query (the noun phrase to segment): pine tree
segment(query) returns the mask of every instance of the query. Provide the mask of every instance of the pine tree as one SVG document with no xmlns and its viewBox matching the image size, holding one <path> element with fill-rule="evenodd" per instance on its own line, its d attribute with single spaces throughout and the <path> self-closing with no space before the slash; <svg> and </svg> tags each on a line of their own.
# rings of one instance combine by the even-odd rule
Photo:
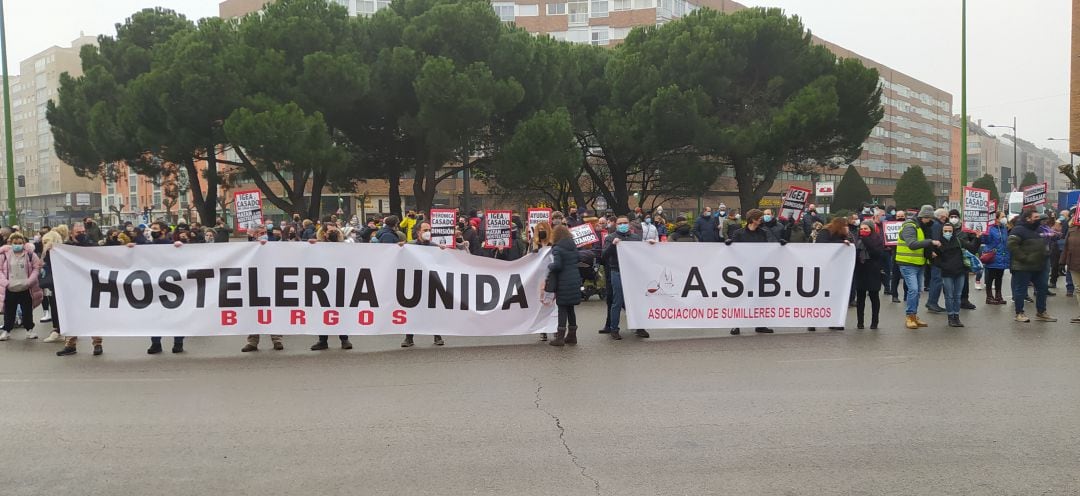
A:
<svg viewBox="0 0 1080 496">
<path fill-rule="evenodd" d="M 1033 185 L 1039 183 L 1038 179 L 1034 172 L 1028 171 L 1030 172 L 1026 172 L 1021 183 L 1021 189 L 1025 187 Z"/>
<path fill-rule="evenodd" d="M 934 205 L 935 199 L 932 188 L 920 166 L 911 166 L 901 177 L 897 182 L 894 194 L 897 209 L 918 209 L 924 205 Z"/>
<path fill-rule="evenodd" d="M 994 176 L 987 174 L 977 179 L 972 183 L 971 187 L 988 190 L 990 191 L 989 198 L 991 200 L 999 200 L 1000 196 Z"/>
<path fill-rule="evenodd" d="M 855 166 L 849 166 L 836 189 L 832 207 L 835 210 L 842 210 L 861 211 L 863 205 L 867 203 L 871 200 L 871 192 Z"/>
</svg>

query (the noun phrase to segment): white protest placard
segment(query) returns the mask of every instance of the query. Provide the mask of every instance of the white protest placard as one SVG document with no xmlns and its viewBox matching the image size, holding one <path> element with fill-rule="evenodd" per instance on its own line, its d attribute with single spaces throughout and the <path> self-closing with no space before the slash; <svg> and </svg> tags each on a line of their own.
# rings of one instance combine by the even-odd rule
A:
<svg viewBox="0 0 1080 496">
<path fill-rule="evenodd" d="M 1023 207 L 1042 205 L 1046 203 L 1047 189 L 1047 183 L 1041 183 L 1029 186 L 1023 188 Z"/>
<path fill-rule="evenodd" d="M 789 219 L 797 222 L 800 221 L 808 203 L 811 191 L 808 189 L 795 186 L 791 186 L 784 198 L 781 207 L 779 215 L 779 219 Z"/>
<path fill-rule="evenodd" d="M 986 232 L 990 221 L 990 213 L 989 209 L 990 203 L 990 190 L 968 187 L 964 187 L 963 192 L 963 210 L 962 215 L 963 231 L 971 233 L 980 232 Z"/>
<path fill-rule="evenodd" d="M 541 304 L 538 289 L 545 281 L 551 259 L 549 249 L 509 262 L 431 246 L 357 243 L 223 243 L 219 244 L 187 244 L 180 248 L 153 246 L 88 248 L 58 245 L 51 252 L 59 312 L 79 321 L 64 330 L 68 336 L 201 336 L 261 334 L 322 335 L 434 334 L 469 336 L 517 335 L 556 330 L 556 306 Z"/>
<path fill-rule="evenodd" d="M 543 222 L 551 223 L 550 222 L 552 214 L 552 209 L 546 208 L 529 208 L 527 211 L 527 222 L 529 239 L 531 239 L 535 231 L 535 226 Z"/>
<path fill-rule="evenodd" d="M 834 183 L 830 181 L 831 182 L 819 182 L 815 184 L 815 196 L 819 198 L 829 197 L 833 197 L 835 193 Z"/>
<path fill-rule="evenodd" d="M 239 191 L 234 193 L 234 207 L 237 231 L 244 232 L 262 226 L 263 222 L 261 192 L 257 190 L 250 190 L 246 191 Z"/>
<path fill-rule="evenodd" d="M 431 243 L 437 245 L 445 245 L 452 248 L 456 247 L 455 229 L 457 216 L 457 209 L 432 209 L 430 213 L 431 236 L 432 235 Z"/>
<path fill-rule="evenodd" d="M 783 246 L 776 243 L 736 244 L 718 249 L 707 243 L 620 243 L 618 247 L 620 266 L 635 268 L 621 272 L 623 295 L 630 328 L 661 329 L 688 328 L 777 327 L 817 327 L 844 326 L 847 315 L 856 251 L 855 246 L 842 244 L 790 244 Z"/>
<path fill-rule="evenodd" d="M 508 210 L 491 210 L 485 212 L 484 222 L 485 230 L 484 248 L 488 249 L 501 248 L 509 248 L 511 244 L 512 211 Z"/>
<path fill-rule="evenodd" d="M 883 222 L 884 246 L 897 246 L 904 221 L 885 221 Z"/>
<path fill-rule="evenodd" d="M 579 248 L 585 247 L 593 244 L 599 242 L 599 238 L 597 237 L 595 232 L 590 224 L 581 224 L 570 229 L 575 245 Z"/>
</svg>

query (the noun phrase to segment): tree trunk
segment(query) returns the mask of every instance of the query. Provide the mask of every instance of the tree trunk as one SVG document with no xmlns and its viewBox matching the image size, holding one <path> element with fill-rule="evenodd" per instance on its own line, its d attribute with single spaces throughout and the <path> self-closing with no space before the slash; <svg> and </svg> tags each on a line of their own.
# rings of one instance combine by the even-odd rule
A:
<svg viewBox="0 0 1080 496">
<path fill-rule="evenodd" d="M 754 172 L 753 164 L 745 160 L 740 159 L 736 159 L 732 161 L 739 194 L 740 203 L 739 210 L 744 213 L 757 205 L 759 198 L 755 198 Z"/>
<path fill-rule="evenodd" d="M 401 176 L 399 170 L 394 166 L 388 176 L 389 194 L 388 192 L 389 198 L 391 214 L 401 218 L 403 214 L 401 204 L 400 182 Z"/>
<path fill-rule="evenodd" d="M 578 176 L 570 179 L 568 182 L 569 190 L 578 205 L 582 205 L 583 206 L 587 204 L 587 200 L 580 186 L 579 180 L 581 172 L 579 172 Z"/>
<path fill-rule="evenodd" d="M 417 211 L 427 212 L 431 209 L 436 191 L 435 175 L 437 168 L 430 165 L 418 167 L 413 189 Z"/>
<path fill-rule="evenodd" d="M 321 211 L 322 197 L 322 191 L 327 179 L 327 173 L 324 169 L 320 168 L 313 171 L 312 182 L 312 192 L 308 207 L 310 213 L 317 216 Z"/>
<path fill-rule="evenodd" d="M 629 191 L 627 174 L 624 168 L 608 167 L 611 172 L 611 177 L 612 189 L 610 197 L 608 198 L 609 206 L 617 215 L 624 215 L 630 213 L 631 209 L 629 205 Z"/>
</svg>

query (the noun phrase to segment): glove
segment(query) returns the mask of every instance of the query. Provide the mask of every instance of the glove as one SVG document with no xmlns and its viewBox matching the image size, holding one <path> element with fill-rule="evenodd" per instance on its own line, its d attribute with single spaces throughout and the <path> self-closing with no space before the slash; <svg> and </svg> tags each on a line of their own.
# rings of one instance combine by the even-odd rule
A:
<svg viewBox="0 0 1080 496">
<path fill-rule="evenodd" d="M 730 246 L 733 242 L 733 240 L 729 238 L 729 239 L 724 240 L 724 244 L 728 246 Z"/>
<path fill-rule="evenodd" d="M 555 300 L 555 294 L 552 292 L 545 292 L 542 297 L 541 302 L 544 305 L 548 305 L 552 304 Z"/>
<path fill-rule="evenodd" d="M 781 246 L 785 246 L 788 242 L 788 241 L 784 239 L 780 239 L 779 242 Z"/>
</svg>

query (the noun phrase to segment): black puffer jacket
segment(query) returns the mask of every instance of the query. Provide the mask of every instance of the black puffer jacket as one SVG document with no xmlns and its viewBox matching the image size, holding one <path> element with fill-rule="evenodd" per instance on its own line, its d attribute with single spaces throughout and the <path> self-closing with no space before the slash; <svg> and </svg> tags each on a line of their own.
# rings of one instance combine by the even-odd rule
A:
<svg viewBox="0 0 1080 496">
<path fill-rule="evenodd" d="M 572 239 L 565 238 L 554 245 L 552 251 L 553 261 L 548 267 L 550 272 L 548 277 L 546 290 L 550 292 L 553 290 L 556 296 L 556 303 L 561 306 L 570 306 L 577 305 L 581 302 L 582 296 L 581 289 L 582 281 L 578 265 L 580 258 L 576 247 Z"/>
</svg>

